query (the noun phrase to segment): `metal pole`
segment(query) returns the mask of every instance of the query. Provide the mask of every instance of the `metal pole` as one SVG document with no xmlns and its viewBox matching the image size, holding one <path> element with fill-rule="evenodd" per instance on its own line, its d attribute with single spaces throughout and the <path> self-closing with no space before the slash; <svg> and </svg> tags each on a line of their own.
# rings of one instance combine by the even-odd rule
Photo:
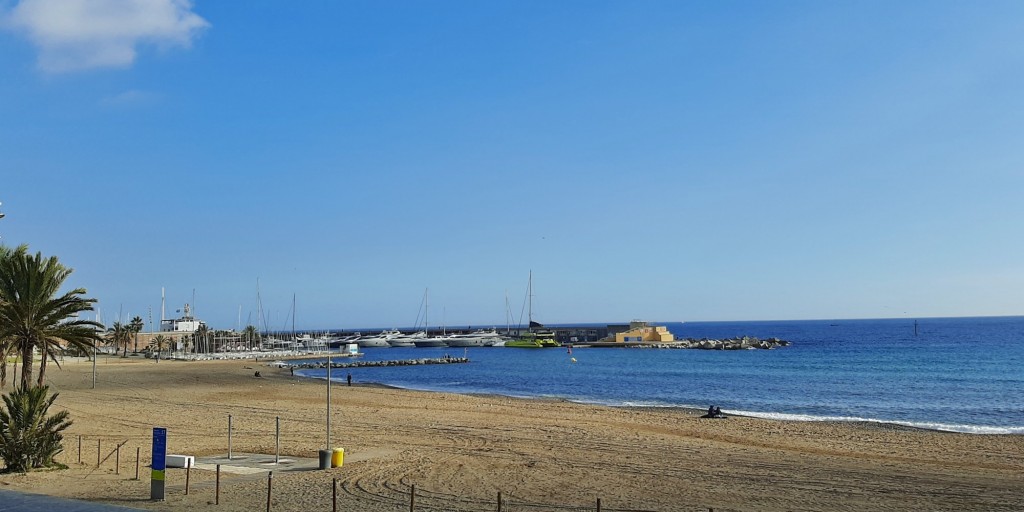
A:
<svg viewBox="0 0 1024 512">
<path fill-rule="evenodd" d="M 601 504 L 601 498 L 597 498 L 597 509 L 596 507 L 597 512 L 601 512 L 602 509 Z"/>
<path fill-rule="evenodd" d="M 82 447 L 82 437 L 80 434 L 78 437 L 78 463 L 81 464 L 82 460 L 81 461 Z"/>
<path fill-rule="evenodd" d="M 93 345 L 92 370 L 92 389 L 96 389 L 96 343 L 94 340 Z"/>
<path fill-rule="evenodd" d="M 414 483 L 411 487 L 410 494 L 410 512 L 414 512 L 415 508 L 415 485 Z"/>
<path fill-rule="evenodd" d="M 278 415 L 276 418 L 276 432 L 275 441 L 276 445 L 275 452 L 275 464 L 279 464 L 280 442 L 280 418 Z"/>
<path fill-rule="evenodd" d="M 117 445 L 116 449 L 115 450 L 116 454 L 115 463 L 115 474 L 119 476 L 119 455 L 120 445 Z"/>
<path fill-rule="evenodd" d="M 501 491 L 498 491 L 497 496 L 497 512 L 501 512 L 502 508 L 502 495 Z"/>
<path fill-rule="evenodd" d="M 273 473 L 271 470 L 268 474 L 267 498 L 266 511 L 270 512 L 271 508 L 272 482 Z"/>
<path fill-rule="evenodd" d="M 140 452 L 141 448 L 137 447 L 136 461 L 136 465 L 135 480 L 139 480 L 140 458 Z"/>
<path fill-rule="evenodd" d="M 228 416 L 228 460 L 231 460 L 232 456 L 232 416 L 230 413 Z"/>
<path fill-rule="evenodd" d="M 185 495 L 189 495 L 190 479 L 190 474 L 191 464 L 186 463 L 186 476 L 185 491 Z"/>
<path fill-rule="evenodd" d="M 100 467 L 101 449 L 101 441 L 99 438 L 97 441 L 97 460 L 96 467 L 98 468 Z"/>
<path fill-rule="evenodd" d="M 331 450 L 331 374 L 331 364 L 332 364 L 330 352 L 329 353 L 330 348 L 328 346 L 327 369 L 327 407 L 326 430 L 326 445 L 324 449 Z"/>
<path fill-rule="evenodd" d="M 220 483 L 220 479 L 221 465 L 217 463 L 216 468 L 216 475 L 215 498 L 215 505 L 219 505 Z"/>
<path fill-rule="evenodd" d="M 332 512 L 337 512 L 337 478 L 334 478 L 332 482 Z"/>
</svg>

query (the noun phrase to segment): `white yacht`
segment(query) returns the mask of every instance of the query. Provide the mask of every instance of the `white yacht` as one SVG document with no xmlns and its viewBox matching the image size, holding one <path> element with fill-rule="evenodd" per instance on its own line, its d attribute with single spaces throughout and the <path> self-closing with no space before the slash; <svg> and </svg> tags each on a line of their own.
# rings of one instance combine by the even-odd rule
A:
<svg viewBox="0 0 1024 512">
<path fill-rule="evenodd" d="M 396 330 L 386 330 L 377 335 L 360 337 L 357 343 L 359 347 L 367 348 L 372 347 L 390 347 L 389 340 L 390 340 L 402 334 Z"/>
<path fill-rule="evenodd" d="M 501 340 L 500 335 L 493 328 L 489 330 L 478 330 L 470 333 L 462 334 L 453 334 L 448 337 L 447 342 L 448 346 L 453 347 L 475 347 L 492 346 Z"/>
<path fill-rule="evenodd" d="M 426 337 L 413 342 L 417 348 L 424 348 L 445 347 L 449 346 L 448 343 L 449 337 L 445 336 Z"/>
<path fill-rule="evenodd" d="M 389 345 L 392 347 L 414 347 L 416 341 L 424 339 L 427 337 L 425 331 L 420 331 L 410 334 L 401 334 L 388 340 Z"/>
</svg>

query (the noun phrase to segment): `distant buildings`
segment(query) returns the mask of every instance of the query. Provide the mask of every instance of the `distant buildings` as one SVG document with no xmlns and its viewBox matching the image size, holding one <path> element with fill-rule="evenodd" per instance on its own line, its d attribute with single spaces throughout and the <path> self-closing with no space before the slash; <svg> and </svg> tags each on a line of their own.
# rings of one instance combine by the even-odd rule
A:
<svg viewBox="0 0 1024 512">
<path fill-rule="evenodd" d="M 646 321 L 634 320 L 628 324 L 590 325 L 572 325 L 550 326 L 543 327 L 554 332 L 556 340 L 564 345 L 573 344 L 581 345 L 599 343 L 603 345 L 610 345 L 616 343 L 659 343 L 675 341 L 675 337 L 666 326 L 650 326 Z M 517 328 L 513 327 L 510 334 L 517 335 L 527 331 L 525 328 Z"/>
<path fill-rule="evenodd" d="M 618 343 L 639 342 L 670 342 L 675 341 L 674 335 L 668 331 L 667 326 L 649 326 L 647 322 L 635 320 L 630 322 L 628 330 L 614 333 L 614 341 Z M 611 337 L 609 339 L 601 341 L 612 341 Z"/>
<path fill-rule="evenodd" d="M 191 313 L 190 305 L 186 303 L 184 306 L 184 315 L 176 319 L 162 319 L 160 323 L 160 332 L 167 333 L 193 333 L 199 330 L 201 326 L 205 326 L 205 323 L 193 317 Z"/>
</svg>

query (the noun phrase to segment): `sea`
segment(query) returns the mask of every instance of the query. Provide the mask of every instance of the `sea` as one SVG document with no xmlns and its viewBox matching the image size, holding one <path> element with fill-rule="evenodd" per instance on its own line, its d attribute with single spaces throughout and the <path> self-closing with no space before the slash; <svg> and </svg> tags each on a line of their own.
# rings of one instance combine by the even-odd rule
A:
<svg viewBox="0 0 1024 512">
<path fill-rule="evenodd" d="M 469 358 L 469 364 L 358 368 L 333 371 L 332 380 L 344 380 L 349 372 L 355 381 L 410 389 L 465 394 L 490 394 L 529 399 L 554 399 L 622 407 L 706 408 L 717 404 L 725 413 L 792 421 L 847 421 L 888 423 L 935 430 L 982 434 L 1024 434 L 1024 317 L 984 317 L 976 318 L 655 323 L 666 326 L 679 338 L 777 337 L 791 342 L 791 346 L 768 350 L 718 350 L 626 348 L 520 349 L 494 347 L 456 348 L 364 348 L 363 360 L 393 360 L 448 356 Z M 295 374 L 323 380 L 327 370 L 302 369 Z"/>
</svg>

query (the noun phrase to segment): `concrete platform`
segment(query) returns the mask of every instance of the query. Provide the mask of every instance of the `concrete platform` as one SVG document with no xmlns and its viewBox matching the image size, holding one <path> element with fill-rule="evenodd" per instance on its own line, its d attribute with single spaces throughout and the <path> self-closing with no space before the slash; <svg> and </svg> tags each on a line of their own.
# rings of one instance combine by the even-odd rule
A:
<svg viewBox="0 0 1024 512">
<path fill-rule="evenodd" d="M 229 460 L 226 454 L 219 456 L 196 457 L 194 469 L 216 471 L 216 466 L 220 463 L 222 473 L 241 474 L 252 474 L 265 473 L 271 471 L 306 471 L 319 470 L 319 460 L 315 458 L 305 458 L 281 456 L 276 462 L 274 454 L 234 453 Z"/>
</svg>

